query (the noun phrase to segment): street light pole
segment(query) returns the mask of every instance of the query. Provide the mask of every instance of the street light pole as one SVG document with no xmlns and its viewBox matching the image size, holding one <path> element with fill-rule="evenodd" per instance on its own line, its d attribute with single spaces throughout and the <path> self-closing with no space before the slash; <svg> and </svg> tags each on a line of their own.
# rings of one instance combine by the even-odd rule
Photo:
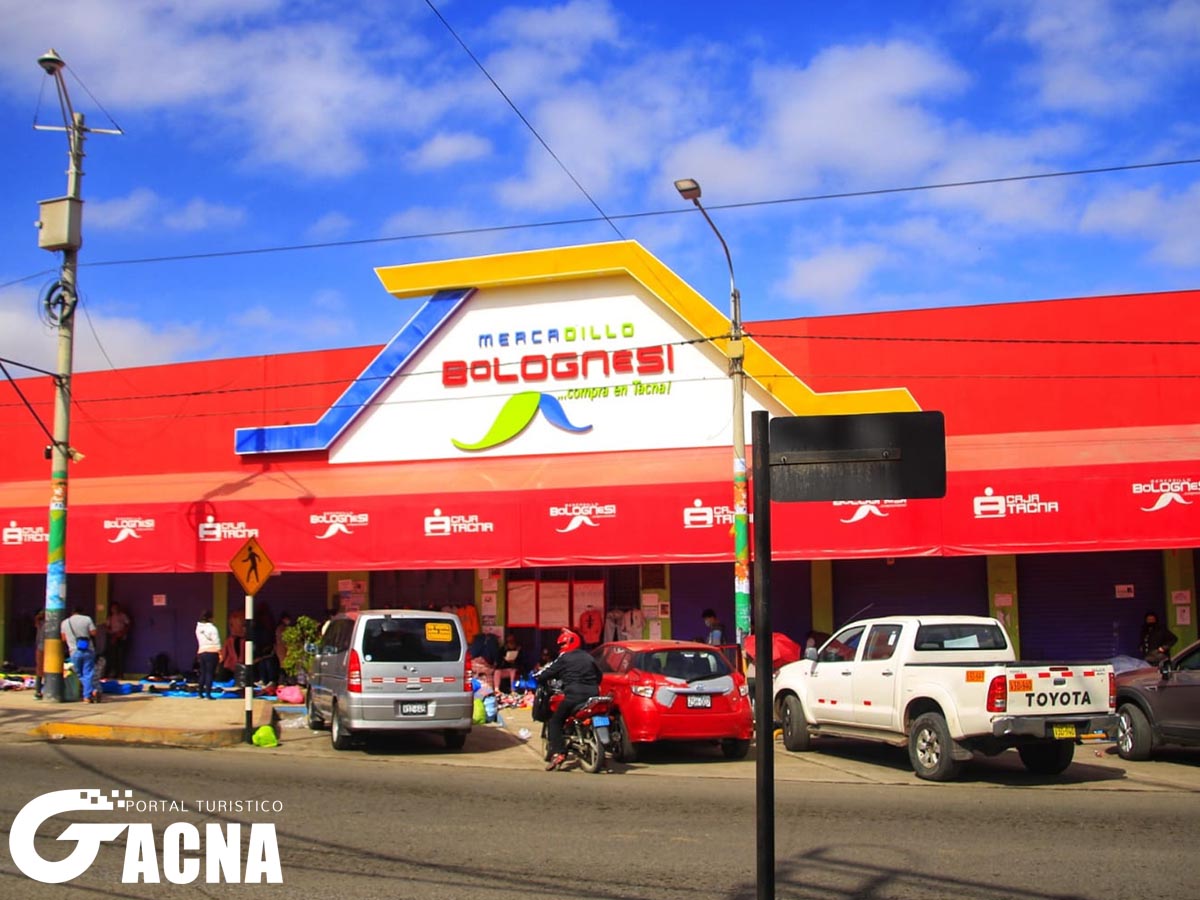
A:
<svg viewBox="0 0 1200 900">
<path fill-rule="evenodd" d="M 700 202 L 701 188 L 695 179 L 676 180 L 674 185 L 684 199 L 692 201 L 702 214 L 721 244 L 728 266 L 730 282 L 731 330 L 727 351 L 729 369 L 732 385 L 734 529 L 734 608 L 736 641 L 739 648 L 750 631 L 750 583 L 748 493 L 744 415 L 744 349 L 740 295 L 735 282 L 733 262 L 727 243 L 711 218 Z"/>
<path fill-rule="evenodd" d="M 63 642 L 59 633 L 67 601 L 67 574 L 66 557 L 68 462 L 83 459 L 70 445 L 70 407 L 73 358 L 74 315 L 78 299 L 76 278 L 78 251 L 81 245 L 81 192 L 83 146 L 86 132 L 83 114 L 74 112 L 62 73 L 64 62 L 52 48 L 37 60 L 39 65 L 54 80 L 64 119 L 64 126 L 33 126 L 37 129 L 67 132 L 69 164 L 66 196 L 40 202 L 39 247 L 54 252 L 62 251 L 63 257 L 59 278 L 43 298 L 48 319 L 58 328 L 57 374 L 55 378 L 55 400 L 52 444 L 46 450 L 51 463 L 51 480 L 44 631 L 44 694 L 50 701 L 63 701 Z M 103 129 L 104 133 L 122 133 Z"/>
</svg>

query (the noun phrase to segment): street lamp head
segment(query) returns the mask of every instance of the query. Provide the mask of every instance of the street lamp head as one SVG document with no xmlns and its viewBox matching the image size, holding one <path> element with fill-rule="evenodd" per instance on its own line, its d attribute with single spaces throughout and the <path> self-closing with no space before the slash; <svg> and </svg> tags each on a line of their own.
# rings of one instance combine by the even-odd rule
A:
<svg viewBox="0 0 1200 900">
<path fill-rule="evenodd" d="M 55 76 L 65 67 L 65 63 L 53 48 L 38 58 L 38 63 L 48 75 Z"/>
<path fill-rule="evenodd" d="M 681 179 L 675 181 L 674 184 L 681 197 L 686 200 L 697 201 L 701 196 L 701 189 L 699 183 L 694 179 Z"/>
</svg>

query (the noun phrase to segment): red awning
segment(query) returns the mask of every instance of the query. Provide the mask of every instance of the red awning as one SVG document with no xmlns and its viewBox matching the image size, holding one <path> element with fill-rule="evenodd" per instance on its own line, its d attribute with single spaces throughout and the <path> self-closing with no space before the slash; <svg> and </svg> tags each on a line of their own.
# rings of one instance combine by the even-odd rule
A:
<svg viewBox="0 0 1200 900">
<path fill-rule="evenodd" d="M 71 572 L 122 572 L 221 571 L 253 531 L 279 570 L 454 568 L 732 561 L 732 486 L 723 480 L 544 488 L 321 497 L 308 495 L 256 500 L 213 498 L 191 502 L 74 504 L 69 513 L 67 567 Z M 772 504 L 772 552 L 775 560 L 1195 547 L 1200 529 L 1200 479 L 1184 478 L 1175 464 L 950 472 L 946 498 L 934 500 Z M 24 507 L 0 511 L 5 528 L 0 548 L 0 572 L 33 573 L 46 570 L 46 508 Z"/>
</svg>

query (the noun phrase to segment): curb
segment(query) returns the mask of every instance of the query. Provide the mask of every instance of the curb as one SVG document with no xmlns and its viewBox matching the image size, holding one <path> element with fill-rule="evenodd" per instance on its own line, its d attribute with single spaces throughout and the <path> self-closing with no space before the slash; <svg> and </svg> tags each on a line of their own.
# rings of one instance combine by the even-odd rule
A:
<svg viewBox="0 0 1200 900">
<path fill-rule="evenodd" d="M 147 726 L 94 725 L 65 722 L 45 722 L 33 729 L 31 733 L 49 740 L 60 740 L 69 739 L 92 742 L 183 747 L 215 747 L 244 743 L 244 727 L 196 731 L 185 729 L 159 728 Z"/>
<path fill-rule="evenodd" d="M 154 746 L 205 748 L 227 747 L 245 743 L 245 724 L 202 729 L 129 724 L 91 723 L 72 721 L 45 721 L 29 730 L 29 734 L 50 741 L 74 740 L 84 742 Z M 256 729 L 263 725 L 271 725 L 279 733 L 278 714 L 272 702 L 255 700 L 252 712 L 252 727 Z"/>
</svg>

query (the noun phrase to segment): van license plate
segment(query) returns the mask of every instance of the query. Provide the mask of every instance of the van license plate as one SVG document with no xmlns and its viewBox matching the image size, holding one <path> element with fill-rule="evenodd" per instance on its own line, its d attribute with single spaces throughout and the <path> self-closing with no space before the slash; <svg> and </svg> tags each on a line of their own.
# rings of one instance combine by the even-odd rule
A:
<svg viewBox="0 0 1200 900">
<path fill-rule="evenodd" d="M 705 695 L 687 695 L 687 702 L 686 704 L 688 708 L 711 708 L 711 695 L 703 694 Z"/>
<path fill-rule="evenodd" d="M 1076 725 L 1072 724 L 1065 725 L 1052 725 L 1052 736 L 1056 739 L 1073 739 L 1077 737 Z"/>
<path fill-rule="evenodd" d="M 403 716 L 426 716 L 428 711 L 428 706 L 427 702 L 413 702 L 399 702 L 399 714 Z"/>
</svg>

